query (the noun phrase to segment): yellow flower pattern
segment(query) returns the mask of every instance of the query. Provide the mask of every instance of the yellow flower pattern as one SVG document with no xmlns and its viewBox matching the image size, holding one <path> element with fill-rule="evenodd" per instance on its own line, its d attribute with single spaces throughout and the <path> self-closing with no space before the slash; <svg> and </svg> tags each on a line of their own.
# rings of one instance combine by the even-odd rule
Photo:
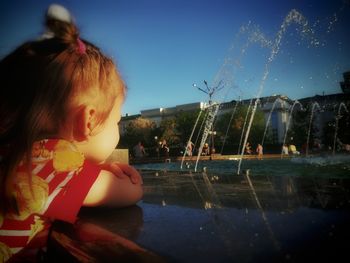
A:
<svg viewBox="0 0 350 263">
<path fill-rule="evenodd" d="M 32 155 L 33 161 L 38 162 L 42 161 L 46 161 L 52 158 L 52 152 L 45 148 L 45 140 L 41 140 L 43 141 L 38 141 L 33 144 L 32 151 Z"/>
<path fill-rule="evenodd" d="M 36 237 L 34 236 L 45 228 L 44 220 L 43 220 L 38 216 L 34 216 L 34 224 L 31 224 L 31 235 L 29 237 L 28 244 L 32 239 L 34 237 Z"/>
<path fill-rule="evenodd" d="M 11 192 L 16 201 L 18 213 L 8 213 L 4 215 L 0 213 L 0 229 L 7 219 L 20 221 L 24 222 L 31 217 L 33 218 L 29 220 L 33 223 L 27 225 L 29 231 L 27 243 L 34 239 L 36 235 L 47 227 L 48 225 L 44 218 L 40 216 L 49 206 L 52 201 L 51 195 L 55 196 L 54 192 L 58 189 L 49 189 L 49 182 L 59 173 L 74 171 L 76 175 L 82 169 L 84 162 L 84 155 L 78 151 L 74 144 L 63 140 L 44 140 L 33 143 L 32 152 L 33 175 L 27 173 L 23 161 L 19 164 L 19 168 L 16 174 L 15 181 Z M 13 254 L 9 246 L 2 241 L 0 244 L 0 262 L 6 262 Z M 39 172 L 43 169 L 50 170 L 51 179 L 49 179 Z M 8 230 L 10 234 L 12 230 L 16 231 L 16 228 Z M 51 168 L 46 164 L 50 164 L 52 160 Z"/>
<path fill-rule="evenodd" d="M 84 155 L 77 150 L 74 146 L 74 145 L 68 142 L 69 141 L 60 140 L 56 145 L 54 149 L 53 158 L 53 165 L 54 169 L 58 172 L 64 172 L 76 170 L 82 166 L 84 162 Z"/>
<path fill-rule="evenodd" d="M 17 201 L 17 207 L 20 214 L 8 214 L 7 217 L 11 219 L 21 220 L 25 220 L 29 216 L 34 213 L 39 213 L 42 209 L 47 201 L 48 195 L 48 186 L 45 180 L 36 175 L 32 175 L 31 178 L 27 173 L 23 172 L 19 172 L 17 175 L 17 182 L 13 193 Z"/>
<path fill-rule="evenodd" d="M 12 253 L 9 247 L 5 244 L 1 242 L 0 243 L 0 262 L 6 262 L 12 255 Z"/>
</svg>

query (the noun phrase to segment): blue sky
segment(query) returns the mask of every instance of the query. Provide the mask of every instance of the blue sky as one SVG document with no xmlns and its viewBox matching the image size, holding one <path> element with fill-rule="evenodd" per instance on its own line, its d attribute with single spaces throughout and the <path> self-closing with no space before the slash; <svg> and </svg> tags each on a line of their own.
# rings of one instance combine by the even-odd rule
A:
<svg viewBox="0 0 350 263">
<path fill-rule="evenodd" d="M 82 37 L 98 45 L 108 55 L 114 58 L 128 87 L 128 95 L 122 113 L 137 114 L 140 110 L 161 107 L 169 107 L 181 104 L 207 100 L 207 95 L 192 87 L 193 82 L 204 88 L 203 80 L 207 80 L 210 86 L 216 85 L 221 78 L 227 84 L 215 98 L 220 101 L 229 101 L 233 99 L 253 97 L 257 95 L 268 58 L 271 53 L 271 47 L 262 46 L 260 42 L 251 41 L 253 34 L 263 37 L 266 42 L 273 43 L 284 19 L 291 10 L 295 9 L 305 17 L 313 34 L 307 36 L 299 34 L 301 26 L 292 22 L 283 36 L 276 56 L 269 66 L 267 79 L 263 87 L 262 95 L 283 94 L 295 99 L 324 93 L 331 94 L 340 92 L 339 83 L 342 79 L 342 72 L 350 70 L 350 7 L 349 0 L 300 0 L 266 1 L 250 0 L 241 1 L 229 0 L 172 0 L 74 1 L 57 1 L 53 3 L 60 3 L 71 11 L 81 32 Z M 0 2 L 0 56 L 2 57 L 24 41 L 37 38 L 43 31 L 43 19 L 45 10 L 52 1 L 25 1 L 14 0 Z M 247 29 L 244 33 L 241 28 Z"/>
</svg>

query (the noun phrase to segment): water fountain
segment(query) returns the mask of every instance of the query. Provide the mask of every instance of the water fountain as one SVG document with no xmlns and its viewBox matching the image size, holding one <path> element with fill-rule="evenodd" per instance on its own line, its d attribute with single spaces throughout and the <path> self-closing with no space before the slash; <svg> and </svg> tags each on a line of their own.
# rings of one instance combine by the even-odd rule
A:
<svg viewBox="0 0 350 263">
<path fill-rule="evenodd" d="M 240 154 L 240 151 L 239 153 L 242 143 L 242 139 L 244 138 L 243 136 L 246 130 L 246 126 L 248 117 L 251 112 L 252 100 L 252 98 L 249 103 L 249 104 L 245 118 L 244 123 L 242 129 L 239 145 L 238 150 L 238 154 Z M 243 148 L 244 150 L 244 147 Z"/>
<path fill-rule="evenodd" d="M 239 149 L 240 158 L 238 163 L 229 160 L 211 161 L 204 160 L 199 163 L 201 150 L 209 135 L 219 108 L 219 102 L 208 103 L 207 108 L 199 113 L 190 137 L 188 141 L 192 141 L 197 125 L 201 136 L 200 143 L 194 171 L 190 169 L 178 170 L 177 163 L 166 163 L 154 165 L 148 165 L 149 171 L 144 172 L 144 180 L 147 194 L 142 205 L 152 211 L 146 215 L 145 225 L 148 236 L 138 241 L 142 244 L 145 240 L 155 242 L 160 252 L 166 254 L 173 249 L 182 253 L 171 253 L 179 261 L 190 261 L 253 262 L 258 261 L 281 262 L 286 260 L 301 261 L 306 258 L 332 258 L 341 255 L 347 255 L 347 249 L 341 249 L 350 232 L 348 223 L 350 219 L 349 192 L 347 188 L 350 180 L 348 176 L 350 169 L 348 159 L 324 166 L 318 162 L 300 162 L 296 159 L 252 160 L 243 161 L 244 146 L 247 142 L 259 101 L 271 68 L 271 64 L 279 53 L 283 37 L 290 25 L 295 24 L 301 28 L 299 32 L 309 35 L 313 45 L 320 45 L 308 21 L 296 10 L 291 10 L 282 23 L 274 41 L 268 41 L 259 29 L 254 33 L 254 26 L 251 24 L 239 33 L 248 35 L 248 40 L 241 50 L 238 60 L 225 59 L 224 64 L 214 79 L 213 88 L 221 81 L 225 89 L 233 86 L 234 78 L 232 68 L 247 51 L 248 46 L 253 43 L 265 43 L 264 47 L 270 51 L 257 94 L 250 104 L 246 116 Z M 288 115 L 282 144 L 286 143 L 288 130 L 292 124 L 293 112 L 299 108 L 305 110 L 299 100 L 294 100 L 288 111 Z M 315 112 L 322 107 L 317 103 L 313 103 L 308 128 L 307 143 L 309 143 L 311 128 Z M 274 100 L 265 127 L 262 143 L 264 143 L 271 116 L 278 102 Z M 336 132 L 341 113 L 350 111 L 343 102 L 338 108 L 336 122 Z M 231 113 L 229 124 L 224 137 L 224 142 L 237 108 L 237 101 Z M 168 172 L 160 172 L 159 166 L 166 166 Z M 232 173 L 233 162 L 237 167 L 237 175 Z M 187 246 L 176 247 L 185 240 Z M 337 136 L 335 132 L 333 152 L 334 152 Z M 200 117 L 207 114 L 200 125 Z M 195 257 L 190 256 L 201 247 Z M 181 164 L 182 169 L 185 158 L 184 154 Z M 159 238 L 166 242 L 156 242 Z M 158 170 L 156 177 L 153 169 Z M 210 87 L 205 91 L 209 95 Z M 210 250 L 211 253 L 202 253 Z"/>
<path fill-rule="evenodd" d="M 215 86 L 209 87 L 207 81 L 203 80 L 206 87 L 205 89 L 199 87 L 195 84 L 192 86 L 203 92 L 207 94 L 209 98 L 207 107 L 206 108 L 207 114 L 205 120 L 205 124 L 199 148 L 194 170 L 197 171 L 197 168 L 200 157 L 205 143 L 210 132 L 212 132 L 213 123 L 219 109 L 220 104 L 212 101 L 212 97 L 213 97 L 215 93 L 223 89 L 222 83 L 221 81 Z M 197 125 L 197 120 L 196 122 L 193 131 L 194 131 Z M 184 158 L 183 156 L 182 163 L 183 163 Z M 199 115 L 197 119 L 198 121 L 199 117 Z M 189 137 L 192 137 L 193 133 L 192 135 Z M 182 169 L 182 165 L 181 163 L 181 167 Z M 191 139 L 187 140 L 190 141 Z"/>
<path fill-rule="evenodd" d="M 317 106 L 320 111 L 321 109 L 318 103 L 316 102 L 315 101 L 312 105 L 310 118 L 309 122 L 307 138 L 306 145 L 306 151 L 305 155 L 308 156 L 309 146 L 309 142 L 310 136 L 312 125 L 314 110 L 316 107 Z"/>
<path fill-rule="evenodd" d="M 301 26 L 302 28 L 301 32 L 312 36 L 312 43 L 318 45 L 318 41 L 313 38 L 313 32 L 309 26 L 308 27 L 308 22 L 297 10 L 293 9 L 288 14 L 281 25 L 280 29 L 277 33 L 277 35 L 273 44 L 270 55 L 268 61 L 265 65 L 265 69 L 259 87 L 256 97 L 249 123 L 244 140 L 243 145 L 241 152 L 241 156 L 243 157 L 244 153 L 244 147 L 247 143 L 250 131 L 261 94 L 262 94 L 265 84 L 265 82 L 269 74 L 271 64 L 279 51 L 282 39 L 287 29 L 292 23 L 296 23 L 296 24 Z M 239 162 L 237 170 L 237 174 L 239 174 L 241 166 L 242 158 Z"/>
<path fill-rule="evenodd" d="M 215 87 L 217 87 L 221 84 L 227 88 L 231 87 L 233 82 L 234 70 L 232 72 L 232 65 L 235 69 L 239 66 L 241 57 L 245 54 L 248 47 L 254 43 L 258 43 L 263 47 L 271 50 L 267 63 L 265 65 L 263 76 L 260 82 L 257 94 L 254 100 L 254 104 L 250 103 L 245 122 L 239 146 L 238 154 L 241 155 L 236 173 L 239 174 L 245 146 L 247 143 L 251 128 L 260 98 L 264 88 L 266 80 L 269 74 L 271 65 L 279 51 L 283 37 L 288 28 L 291 24 L 295 24 L 301 27 L 300 34 L 309 38 L 312 45 L 318 46 L 321 43 L 315 38 L 313 30 L 311 29 L 307 20 L 296 10 L 292 9 L 285 18 L 281 25 L 274 41 L 269 41 L 259 29 L 260 28 L 254 26 L 250 23 L 246 26 L 241 28 L 240 34 L 248 34 L 246 42 L 241 49 L 239 56 L 236 60 L 231 59 L 231 57 L 227 58 L 219 71 L 216 75 L 213 82 Z M 202 137 L 201 143 L 199 147 L 199 153 L 200 153 L 207 138 L 209 132 L 213 125 L 213 122 L 217 113 L 217 109 L 215 109 L 207 115 L 208 117 Z M 199 89 L 208 94 L 211 92 L 206 84 L 207 89 Z M 199 154 L 196 163 L 196 168 L 200 156 Z M 249 113 L 250 114 L 249 123 L 247 120 Z M 212 92 L 210 95 L 210 101 L 213 94 Z M 229 49 L 232 50 L 234 46 Z"/>
<path fill-rule="evenodd" d="M 225 134 L 224 139 L 220 153 L 221 153 L 222 155 L 223 151 L 226 141 L 227 137 L 231 124 L 232 121 L 235 113 L 237 109 L 237 107 L 239 103 L 239 101 L 236 101 L 236 103 L 233 110 L 232 111 L 229 122 L 227 126 L 227 128 Z"/>
<path fill-rule="evenodd" d="M 264 146 L 265 139 L 269 126 L 271 118 L 272 113 L 274 110 L 276 106 L 277 102 L 279 102 L 279 101 L 278 97 L 273 103 L 267 119 L 265 126 L 263 137 L 261 143 L 262 146 Z"/>
<path fill-rule="evenodd" d="M 293 104 L 289 112 L 289 115 L 288 120 L 286 124 L 285 136 L 284 137 L 283 141 L 283 145 L 285 145 L 288 131 L 291 121 L 294 108 L 297 104 L 298 105 L 301 107 L 302 110 L 302 105 L 297 99 Z M 281 155 L 281 159 L 283 155 L 283 150 L 282 148 Z"/>
<path fill-rule="evenodd" d="M 192 138 L 194 134 L 196 128 L 201 115 L 203 111 L 201 110 L 203 109 L 201 109 L 198 115 L 193 128 L 190 136 L 187 142 L 185 151 L 184 152 L 180 167 L 182 170 L 183 166 L 183 165 L 187 151 L 187 145 L 192 142 Z M 198 134 L 200 134 L 201 128 L 203 127 L 201 127 Z M 193 144 L 196 145 L 197 139 L 196 142 Z"/>
<path fill-rule="evenodd" d="M 247 40 L 241 49 L 239 56 L 235 60 L 230 57 L 226 58 L 221 68 L 214 78 L 214 88 L 220 85 L 215 86 L 215 83 L 223 84 L 223 87 L 227 88 L 232 86 L 234 81 L 234 73 L 240 63 L 241 59 L 246 52 L 248 47 L 254 43 L 259 43 L 262 47 L 270 49 L 270 54 L 265 65 L 263 76 L 260 82 L 258 91 L 255 99 L 250 101 L 244 123 L 239 144 L 238 154 L 240 155 L 237 171 L 239 175 L 244 153 L 244 149 L 248 139 L 250 131 L 261 95 L 263 91 L 267 77 L 269 76 L 271 63 L 273 62 L 279 52 L 282 40 L 289 26 L 295 24 L 300 28 L 299 33 L 304 37 L 306 36 L 310 41 L 310 45 L 319 46 L 321 42 L 315 36 L 314 31 L 305 17 L 293 8 L 287 15 L 281 25 L 276 37 L 273 41 L 268 40 L 258 27 L 254 26 L 251 22 L 248 25 L 241 28 L 240 34 L 247 34 Z M 200 157 L 201 151 L 213 126 L 213 122 L 217 113 L 219 104 L 213 104 L 215 107 L 208 107 L 207 115 L 204 121 L 204 129 L 198 152 L 195 168 L 196 172 Z M 295 101 L 290 109 L 288 119 L 285 130 L 285 135 L 282 143 L 285 144 L 287 134 L 291 121 L 294 108 L 297 104 L 303 107 L 299 101 Z M 265 128 L 262 140 L 263 145 L 272 113 L 276 105 L 275 101 L 270 112 Z M 309 142 L 311 125 L 315 108 L 320 106 L 315 103 L 312 107 L 308 133 L 307 139 L 307 143 Z M 206 89 L 197 88 L 210 96 L 209 101 L 210 103 L 215 90 L 210 90 L 206 82 Z M 225 142 L 230 125 L 238 103 L 237 103 L 231 115 L 230 121 L 224 139 Z M 199 115 L 193 130 L 194 131 L 198 123 Z M 184 154 L 181 165 L 182 170 L 185 155 Z M 229 51 L 235 47 L 233 45 Z M 193 135 L 193 131 L 191 135 L 190 141 Z M 222 150 L 224 145 L 223 143 Z"/>
<path fill-rule="evenodd" d="M 335 117 L 336 122 L 335 127 L 334 139 L 333 148 L 333 155 L 335 155 L 336 146 L 337 136 L 339 121 L 339 120 L 341 116 L 340 113 L 341 115 L 341 111 L 342 107 L 349 115 L 349 112 L 345 104 L 345 102 L 344 104 L 343 102 L 339 104 L 338 112 L 336 116 Z"/>
</svg>

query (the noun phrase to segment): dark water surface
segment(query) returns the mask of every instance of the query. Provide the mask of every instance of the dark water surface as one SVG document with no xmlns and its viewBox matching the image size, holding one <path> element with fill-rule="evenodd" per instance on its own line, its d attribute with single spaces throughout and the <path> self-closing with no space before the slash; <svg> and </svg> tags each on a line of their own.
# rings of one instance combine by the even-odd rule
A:
<svg viewBox="0 0 350 263">
<path fill-rule="evenodd" d="M 243 170 L 250 169 L 248 174 L 236 175 L 233 171 L 234 161 L 210 161 L 201 163 L 201 168 L 207 167 L 206 172 L 194 173 L 189 170 L 179 171 L 179 163 L 143 165 L 142 170 L 145 194 L 143 201 L 136 206 L 120 210 L 105 210 L 98 215 L 94 215 L 94 220 L 109 230 L 120 234 L 134 241 L 141 246 L 162 256 L 169 262 L 288 262 L 323 261 L 336 262 L 341 258 L 348 262 L 350 249 L 350 163 L 345 156 L 334 159 L 324 158 L 310 159 L 247 161 L 243 162 Z"/>
</svg>

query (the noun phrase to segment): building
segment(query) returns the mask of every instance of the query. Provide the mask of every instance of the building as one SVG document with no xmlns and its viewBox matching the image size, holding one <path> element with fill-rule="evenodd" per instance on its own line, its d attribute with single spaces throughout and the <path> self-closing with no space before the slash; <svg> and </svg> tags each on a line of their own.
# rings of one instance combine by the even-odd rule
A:
<svg viewBox="0 0 350 263">
<path fill-rule="evenodd" d="M 340 86 L 343 93 L 332 94 L 328 95 L 316 95 L 316 96 L 299 99 L 299 101 L 303 106 L 305 108 L 310 108 L 313 112 L 313 122 L 315 129 L 316 134 L 314 135 L 318 138 L 323 138 L 324 132 L 324 127 L 330 123 L 335 123 L 336 117 L 342 114 L 349 114 L 350 110 L 350 71 L 348 71 L 343 73 L 344 81 L 340 82 Z"/>
<path fill-rule="evenodd" d="M 302 103 L 303 107 L 307 107 L 313 110 L 313 121 L 316 132 L 315 136 L 318 138 L 323 138 L 324 127 L 329 123 L 335 122 L 335 118 L 340 114 L 349 113 L 350 107 L 350 92 L 346 93 L 342 93 L 327 95 L 318 95 L 311 97 L 303 98 L 298 101 Z"/>
<path fill-rule="evenodd" d="M 282 143 L 283 141 L 289 114 L 290 107 L 293 102 L 287 97 L 282 95 L 273 95 L 275 96 L 264 97 L 259 99 L 258 107 L 264 112 L 266 121 L 269 120 L 269 125 L 271 126 L 273 141 L 277 143 Z M 197 102 L 195 103 L 177 105 L 174 107 L 149 109 L 141 111 L 141 114 L 122 117 L 120 124 L 120 133 L 123 134 L 129 122 L 132 120 L 140 117 L 149 119 L 159 126 L 162 120 L 169 118 L 175 117 L 178 112 L 185 111 L 203 110 L 208 105 L 203 102 Z M 242 100 L 238 101 L 232 100 L 233 101 L 221 103 L 218 115 L 219 116 L 223 114 L 232 112 L 237 102 L 241 105 L 248 105 L 255 102 L 255 100 Z"/>
<path fill-rule="evenodd" d="M 202 102 L 198 102 L 194 103 L 178 105 L 174 107 L 162 108 L 158 108 L 146 110 L 142 110 L 141 113 L 141 117 L 150 119 L 151 120 L 156 123 L 157 126 L 159 126 L 161 121 L 164 119 L 173 117 L 178 113 L 182 111 L 192 111 L 197 110 L 204 109 L 206 105 Z"/>
<path fill-rule="evenodd" d="M 274 143 L 281 143 L 283 142 L 287 124 L 289 116 L 289 109 L 294 102 L 286 96 L 282 95 L 272 95 L 274 96 L 263 97 L 259 99 L 257 107 L 264 112 L 265 122 L 269 122 L 268 124 L 272 132 L 272 139 Z M 236 104 L 249 106 L 251 103 L 252 107 L 255 103 L 255 99 L 249 99 L 237 101 L 225 102 L 220 105 L 220 111 L 218 112 L 218 116 L 223 114 L 232 112 Z"/>
<path fill-rule="evenodd" d="M 152 121 L 158 126 L 159 126 L 162 120 L 169 118 L 175 117 L 177 113 L 181 112 L 182 111 L 191 111 L 203 109 L 207 106 L 204 102 L 197 102 L 195 103 L 191 103 L 187 104 L 177 105 L 174 107 L 162 108 L 158 108 L 143 110 L 142 109 L 141 114 L 131 115 L 127 115 L 121 118 L 121 120 L 119 126 L 120 134 L 122 135 L 124 134 L 129 123 L 131 121 L 140 117 L 148 119 Z"/>
</svg>

